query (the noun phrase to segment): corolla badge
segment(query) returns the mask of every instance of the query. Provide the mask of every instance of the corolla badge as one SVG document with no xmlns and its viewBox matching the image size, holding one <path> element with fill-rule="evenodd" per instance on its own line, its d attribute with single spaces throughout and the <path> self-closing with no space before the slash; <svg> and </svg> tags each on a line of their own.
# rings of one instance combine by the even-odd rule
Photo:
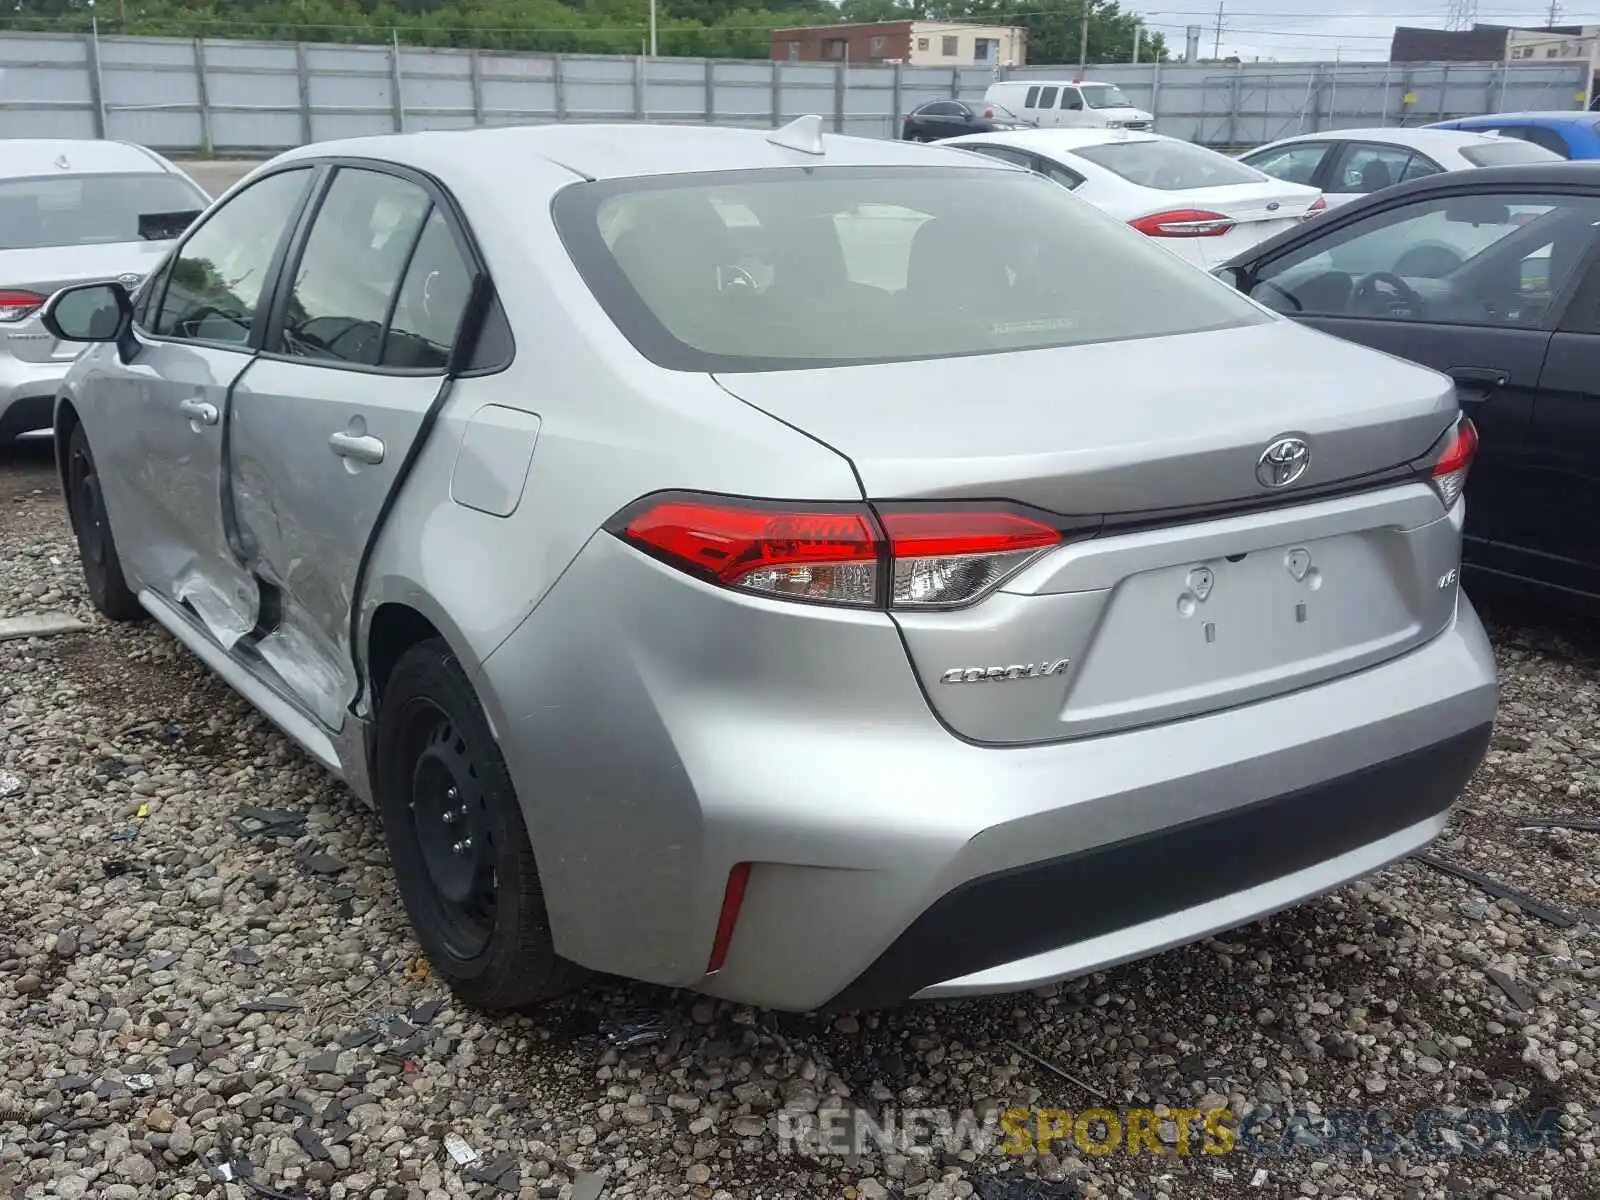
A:
<svg viewBox="0 0 1600 1200">
<path fill-rule="evenodd" d="M 1281 488 L 1290 485 L 1300 478 L 1308 468 L 1310 459 L 1310 448 L 1306 441 L 1298 437 L 1286 436 L 1275 440 L 1262 451 L 1256 466 L 1256 477 L 1261 486 L 1271 489 Z"/>
<path fill-rule="evenodd" d="M 1005 666 L 953 668 L 944 672 L 939 682 L 945 684 L 988 682 L 1002 682 L 1058 676 L 1066 672 L 1071 662 L 1067 657 L 1043 662 Z"/>
</svg>

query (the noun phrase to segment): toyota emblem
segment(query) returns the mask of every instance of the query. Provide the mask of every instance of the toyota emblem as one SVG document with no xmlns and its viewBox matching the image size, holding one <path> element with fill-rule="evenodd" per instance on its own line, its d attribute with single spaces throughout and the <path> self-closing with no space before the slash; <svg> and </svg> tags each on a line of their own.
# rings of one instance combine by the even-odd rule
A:
<svg viewBox="0 0 1600 1200">
<path fill-rule="evenodd" d="M 1266 206 L 1266 210 L 1269 212 L 1276 212 L 1281 206 L 1280 202 L 1276 201 L 1269 201 Z"/>
<path fill-rule="evenodd" d="M 1275 440 L 1264 449 L 1259 458 L 1256 468 L 1257 481 L 1265 488 L 1274 489 L 1285 487 L 1295 482 L 1305 473 L 1310 461 L 1310 449 L 1306 441 L 1299 437 L 1287 436 Z"/>
</svg>

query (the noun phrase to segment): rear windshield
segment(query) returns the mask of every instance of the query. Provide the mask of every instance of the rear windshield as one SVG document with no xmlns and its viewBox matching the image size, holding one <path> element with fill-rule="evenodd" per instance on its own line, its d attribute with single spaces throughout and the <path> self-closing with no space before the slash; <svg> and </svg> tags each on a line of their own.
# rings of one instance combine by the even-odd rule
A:
<svg viewBox="0 0 1600 1200">
<path fill-rule="evenodd" d="M 190 213 L 206 208 L 209 200 L 181 177 L 167 173 L 127 173 L 119 174 L 81 174 L 0 180 L 0 249 L 21 249 L 141 241 L 141 216 L 149 218 L 163 214 Z"/>
<path fill-rule="evenodd" d="M 1494 141 L 1461 148 L 1461 155 L 1475 166 L 1482 167 L 1540 162 L 1564 161 L 1561 156 L 1542 146 L 1515 138 L 1499 138 Z"/>
<path fill-rule="evenodd" d="M 1187 142 L 1171 140 L 1150 140 L 1106 143 L 1075 148 L 1073 153 L 1141 186 L 1168 191 L 1262 182 L 1267 178 L 1254 169 L 1224 155 Z"/>
<path fill-rule="evenodd" d="M 1121 90 L 1113 85 L 1082 84 L 1078 86 L 1086 106 L 1092 109 L 1121 108 L 1133 107 Z"/>
<path fill-rule="evenodd" d="M 984 354 L 1213 330 L 1270 320 L 1228 287 L 1040 176 L 978 167 L 780 169 L 646 178 L 571 185 L 558 193 L 552 214 L 579 272 L 620 329 L 647 358 L 669 368 L 696 371 L 757 371 Z"/>
</svg>

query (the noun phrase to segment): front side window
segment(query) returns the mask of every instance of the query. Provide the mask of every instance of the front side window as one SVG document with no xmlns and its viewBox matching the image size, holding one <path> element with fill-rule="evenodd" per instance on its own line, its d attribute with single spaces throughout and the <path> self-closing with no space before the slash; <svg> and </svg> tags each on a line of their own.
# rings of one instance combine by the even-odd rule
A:
<svg viewBox="0 0 1600 1200">
<path fill-rule="evenodd" d="M 0 250 L 71 246 L 169 239 L 172 218 L 180 214 L 196 215 L 210 204 L 209 200 L 182 177 L 169 173 L 81 174 L 13 178 L 0 182 Z"/>
<path fill-rule="evenodd" d="M 1085 105 L 1093 109 L 1126 108 L 1132 107 L 1130 102 L 1117 86 L 1103 84 L 1086 84 L 1079 87 Z"/>
<path fill-rule="evenodd" d="M 381 358 L 386 321 L 431 202 L 426 192 L 411 182 L 380 172 L 343 168 L 337 173 L 320 207 L 296 271 L 283 322 L 281 351 L 292 356 L 377 366 Z"/>
<path fill-rule="evenodd" d="M 1083 98 L 1075 88 L 1067 87 L 1062 89 L 1060 108 L 1067 110 L 1082 110 L 1084 106 Z"/>
<path fill-rule="evenodd" d="M 1332 142 L 1304 142 L 1270 149 L 1242 157 L 1240 161 L 1244 164 L 1275 178 L 1288 182 L 1310 185 L 1332 146 Z"/>
<path fill-rule="evenodd" d="M 235 345 L 247 343 L 277 250 L 304 197 L 312 170 L 295 169 L 268 176 L 243 190 L 215 210 L 185 242 L 165 275 L 165 287 L 149 331 L 158 336 Z"/>
<path fill-rule="evenodd" d="M 1265 182 L 1261 173 L 1224 155 L 1187 142 L 1173 140 L 1153 139 L 1140 141 L 1110 142 L 1076 148 L 1075 154 L 1139 186 L 1168 191 Z"/>
<path fill-rule="evenodd" d="M 573 184 L 558 195 L 553 210 L 559 232 L 586 282 L 621 331 L 643 354 L 663 366 L 692 371 L 755 371 L 995 353 L 1235 327 L 1270 319 L 1227 287 L 1050 182 L 1030 174 L 973 168 L 829 168 L 823 167 Z M 755 219 L 735 225 L 723 214 L 737 210 Z"/>
<path fill-rule="evenodd" d="M 1593 223 L 1600 219 L 1600 200 L 1588 197 L 1490 194 L 1429 198 L 1362 218 L 1306 243 L 1258 270 L 1250 295 L 1270 307 L 1289 314 L 1477 325 L 1542 327 L 1550 317 L 1554 298 L 1593 241 Z"/>
</svg>

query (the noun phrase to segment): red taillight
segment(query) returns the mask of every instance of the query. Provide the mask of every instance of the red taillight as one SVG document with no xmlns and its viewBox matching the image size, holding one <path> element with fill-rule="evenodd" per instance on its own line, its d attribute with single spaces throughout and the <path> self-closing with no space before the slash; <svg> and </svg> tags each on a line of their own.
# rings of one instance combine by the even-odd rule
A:
<svg viewBox="0 0 1600 1200">
<path fill-rule="evenodd" d="M 949 608 L 974 602 L 1039 554 L 1063 541 L 1060 530 L 1044 521 L 1002 507 L 898 505 L 881 513 L 856 505 L 793 505 L 708 497 L 648 499 L 609 524 L 611 530 L 662 561 L 716 584 L 777 598 L 859 606 L 907 608 Z"/>
<path fill-rule="evenodd" d="M 1131 221 L 1130 225 L 1145 235 L 1153 237 L 1182 238 L 1212 237 L 1224 235 L 1234 227 L 1235 223 L 1233 219 L 1222 214 L 1206 210 L 1175 210 L 1148 216 Z"/>
<path fill-rule="evenodd" d="M 750 870 L 750 863 L 738 863 L 730 871 L 725 888 L 724 896 L 706 973 L 715 974 L 724 965 L 747 886 Z"/>
<path fill-rule="evenodd" d="M 34 292 L 20 289 L 0 289 L 0 323 L 13 323 L 24 319 L 39 309 L 45 302 L 47 298 Z"/>
<path fill-rule="evenodd" d="M 1462 417 L 1445 442 L 1443 449 L 1431 472 L 1431 482 L 1446 507 L 1450 508 L 1460 496 L 1478 447 L 1479 438 L 1473 423 L 1469 418 Z"/>
<path fill-rule="evenodd" d="M 1323 212 L 1327 209 L 1327 202 L 1325 197 L 1320 196 L 1312 204 L 1307 211 L 1306 216 L 1313 216 Z"/>
<path fill-rule="evenodd" d="M 992 109 L 985 109 L 982 115 L 984 119 L 993 119 L 994 114 Z"/>
<path fill-rule="evenodd" d="M 865 514 L 857 510 L 787 508 L 735 501 L 713 502 L 678 500 L 652 505 L 629 520 L 623 531 L 626 537 L 668 561 L 721 584 L 792 598 L 871 606 L 878 598 L 878 539 Z"/>
</svg>

